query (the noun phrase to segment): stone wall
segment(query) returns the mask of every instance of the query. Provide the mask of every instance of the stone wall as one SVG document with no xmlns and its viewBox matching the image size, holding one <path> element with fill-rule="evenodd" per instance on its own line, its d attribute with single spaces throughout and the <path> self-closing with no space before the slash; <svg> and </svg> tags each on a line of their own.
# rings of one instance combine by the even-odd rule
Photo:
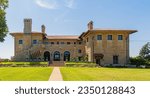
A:
<svg viewBox="0 0 150 98">
<path fill-rule="evenodd" d="M 89 59 L 87 60 L 92 61 L 96 62 L 95 61 L 95 60 L 93 56 L 95 56 L 92 54 L 96 53 L 100 53 L 104 55 L 104 57 L 102 61 L 103 64 L 113 64 L 113 56 L 116 55 L 118 56 L 119 61 L 118 63 L 122 65 L 128 63 L 127 60 L 129 57 L 129 46 L 128 48 L 129 42 L 127 40 L 129 36 L 129 33 L 128 32 L 114 31 L 93 31 L 95 32 L 91 32 L 84 37 L 84 41 L 86 42 L 85 45 L 85 51 L 88 56 Z M 111 40 L 107 40 L 107 35 L 112 35 L 113 39 Z M 97 40 L 97 35 L 102 35 L 102 40 Z M 118 40 L 118 35 L 122 35 L 123 36 L 123 40 Z M 88 38 L 88 43 L 87 41 Z"/>
</svg>

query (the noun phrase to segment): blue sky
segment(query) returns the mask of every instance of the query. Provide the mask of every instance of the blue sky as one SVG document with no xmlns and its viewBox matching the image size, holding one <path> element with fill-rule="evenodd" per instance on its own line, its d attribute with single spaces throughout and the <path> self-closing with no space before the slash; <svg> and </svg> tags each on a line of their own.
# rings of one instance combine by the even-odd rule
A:
<svg viewBox="0 0 150 98">
<path fill-rule="evenodd" d="M 150 43 L 150 8 L 150 0 L 9 0 L 9 7 L 7 10 L 7 23 L 9 28 L 9 32 L 23 31 L 23 19 L 26 18 L 32 18 L 33 24 L 32 23 L 33 31 L 41 31 L 41 25 L 45 23 L 46 29 L 46 31 L 48 35 L 80 35 L 82 32 L 87 30 L 87 23 L 91 20 L 95 21 L 94 22 L 94 27 L 97 28 L 107 28 L 134 29 L 138 30 L 138 32 L 131 35 L 130 38 L 130 56 L 134 56 L 138 55 L 140 49 L 145 43 L 149 41 Z M 5 43 L 0 43 L 0 58 L 9 58 L 14 55 L 14 41 L 12 37 L 8 34 L 8 35 L 5 39 Z"/>
</svg>

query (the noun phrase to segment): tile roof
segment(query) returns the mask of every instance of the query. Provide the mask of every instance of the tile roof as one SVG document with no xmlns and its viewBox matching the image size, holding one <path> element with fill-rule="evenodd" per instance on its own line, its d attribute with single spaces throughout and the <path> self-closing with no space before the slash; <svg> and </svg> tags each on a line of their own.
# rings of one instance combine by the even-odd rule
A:
<svg viewBox="0 0 150 98">
<path fill-rule="evenodd" d="M 102 30 L 115 31 L 138 31 L 136 30 L 126 29 L 122 29 L 110 28 L 95 28 L 92 30 Z"/>
<path fill-rule="evenodd" d="M 80 36 L 80 38 L 81 38 L 88 34 L 88 33 L 94 31 L 92 32 L 99 31 L 110 31 L 108 32 L 112 31 L 115 32 L 113 31 L 117 32 L 121 32 L 119 31 L 131 34 L 139 31 L 135 30 L 125 29 L 121 29 L 107 28 L 94 28 L 90 30 L 86 30 L 88 31 L 82 33 Z"/>
<path fill-rule="evenodd" d="M 79 36 L 67 36 L 61 35 L 63 36 L 57 35 L 59 36 L 55 35 L 57 36 L 46 36 L 46 38 L 51 39 L 79 39 Z"/>
</svg>

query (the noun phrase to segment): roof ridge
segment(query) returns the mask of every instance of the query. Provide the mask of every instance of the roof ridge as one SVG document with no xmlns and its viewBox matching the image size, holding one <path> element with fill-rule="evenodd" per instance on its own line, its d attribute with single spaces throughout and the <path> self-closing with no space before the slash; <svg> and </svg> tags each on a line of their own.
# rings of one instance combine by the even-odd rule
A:
<svg viewBox="0 0 150 98">
<path fill-rule="evenodd" d="M 65 36 L 67 37 L 71 36 L 75 36 L 75 37 L 80 35 L 47 35 L 50 36 L 59 36 L 57 37 L 61 36 Z"/>
</svg>

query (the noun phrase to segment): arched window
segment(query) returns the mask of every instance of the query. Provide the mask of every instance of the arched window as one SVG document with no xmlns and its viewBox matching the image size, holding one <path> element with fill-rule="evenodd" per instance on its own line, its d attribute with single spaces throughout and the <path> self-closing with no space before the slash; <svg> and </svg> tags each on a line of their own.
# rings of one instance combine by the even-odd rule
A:
<svg viewBox="0 0 150 98">
<path fill-rule="evenodd" d="M 65 51 L 64 54 L 64 61 L 70 61 L 70 52 L 69 51 Z"/>
<path fill-rule="evenodd" d="M 60 52 L 59 51 L 55 51 L 54 54 L 54 61 L 60 61 Z"/>
<path fill-rule="evenodd" d="M 44 51 L 44 61 L 50 61 L 50 52 L 46 51 L 45 53 Z"/>
</svg>

